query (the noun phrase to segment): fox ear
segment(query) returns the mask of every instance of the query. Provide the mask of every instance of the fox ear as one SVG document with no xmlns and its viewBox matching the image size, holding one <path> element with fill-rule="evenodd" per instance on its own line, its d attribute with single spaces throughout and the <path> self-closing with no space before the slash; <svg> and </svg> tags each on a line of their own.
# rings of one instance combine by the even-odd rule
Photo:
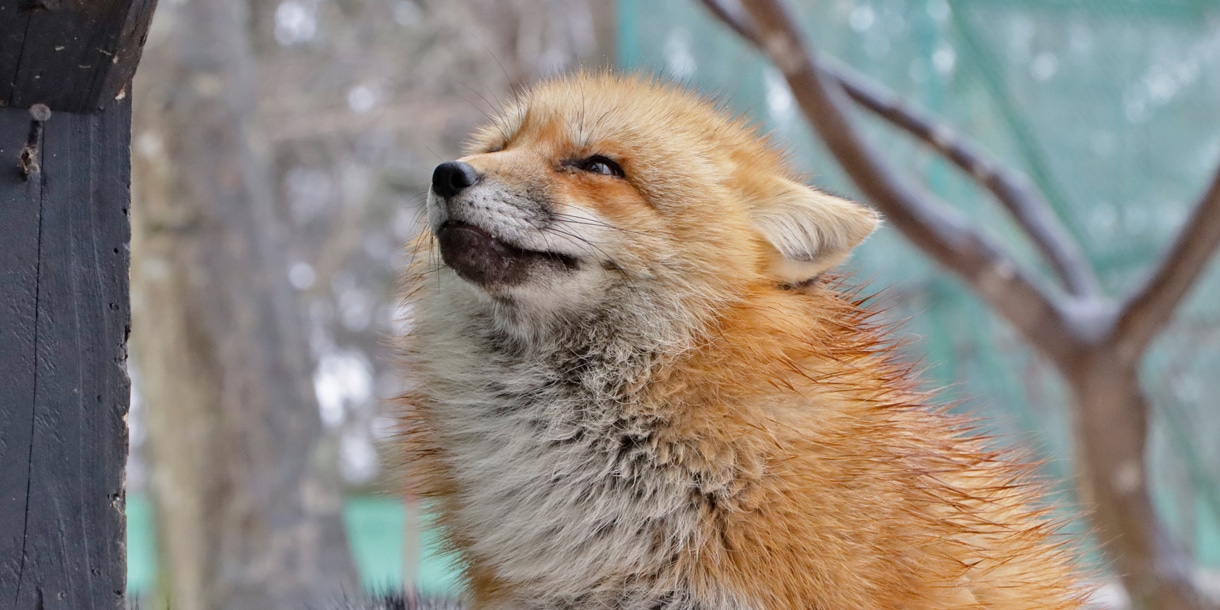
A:
<svg viewBox="0 0 1220 610">
<path fill-rule="evenodd" d="M 781 282 L 795 284 L 808 280 L 832 268 L 845 260 L 852 249 L 866 238 L 879 225 L 880 217 L 868 207 L 824 193 L 784 178 L 776 178 L 755 203 L 751 215 L 756 228 L 774 249 L 769 262 L 769 273 Z"/>
</svg>

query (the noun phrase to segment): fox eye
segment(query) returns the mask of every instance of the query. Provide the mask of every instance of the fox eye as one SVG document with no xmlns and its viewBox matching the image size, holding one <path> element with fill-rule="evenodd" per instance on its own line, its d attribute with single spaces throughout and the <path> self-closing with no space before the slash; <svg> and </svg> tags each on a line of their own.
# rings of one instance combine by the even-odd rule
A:
<svg viewBox="0 0 1220 610">
<path fill-rule="evenodd" d="M 606 157 L 599 155 L 595 155 L 576 162 L 575 166 L 583 171 L 622 178 L 624 175 L 622 168 L 617 163 Z"/>
</svg>

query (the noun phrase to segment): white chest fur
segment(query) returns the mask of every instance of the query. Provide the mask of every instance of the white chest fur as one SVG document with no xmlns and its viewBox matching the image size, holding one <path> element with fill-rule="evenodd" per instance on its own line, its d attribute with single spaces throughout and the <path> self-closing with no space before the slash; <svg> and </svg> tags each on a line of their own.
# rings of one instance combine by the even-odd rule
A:
<svg viewBox="0 0 1220 610">
<path fill-rule="evenodd" d="M 454 318 L 454 304 L 425 304 L 418 312 L 415 337 L 422 355 L 417 372 L 422 391 L 437 405 L 428 423 L 437 436 L 447 471 L 459 491 L 457 514 L 452 516 L 472 542 L 469 550 L 503 580 L 515 584 L 529 600 L 528 608 L 602 608 L 687 610 L 745 607 L 728 599 L 696 600 L 684 589 L 685 579 L 676 566 L 681 555 L 695 553 L 704 543 L 699 532 L 702 495 L 695 472 L 657 459 L 658 432 L 666 423 L 663 418 L 634 411 L 616 381 L 647 358 L 642 354 L 557 355 L 552 351 L 509 346 L 488 327 L 485 314 Z"/>
</svg>

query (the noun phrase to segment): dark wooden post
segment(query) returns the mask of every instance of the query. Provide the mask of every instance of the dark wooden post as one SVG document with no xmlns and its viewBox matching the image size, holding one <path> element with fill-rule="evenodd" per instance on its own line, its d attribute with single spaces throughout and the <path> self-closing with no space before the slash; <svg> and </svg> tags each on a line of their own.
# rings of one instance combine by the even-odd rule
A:
<svg viewBox="0 0 1220 610">
<path fill-rule="evenodd" d="M 17 610 L 123 608 L 126 575 L 124 493 L 129 385 L 125 370 L 127 335 L 130 327 L 128 289 L 130 103 L 127 94 L 156 0 L 0 0 L 0 608 Z"/>
</svg>

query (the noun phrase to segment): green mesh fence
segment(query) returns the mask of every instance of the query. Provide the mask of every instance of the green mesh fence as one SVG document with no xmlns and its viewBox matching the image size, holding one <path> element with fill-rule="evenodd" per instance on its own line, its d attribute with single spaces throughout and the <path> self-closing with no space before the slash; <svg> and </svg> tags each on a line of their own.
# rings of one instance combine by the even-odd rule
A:
<svg viewBox="0 0 1220 610">
<path fill-rule="evenodd" d="M 825 0 L 795 3 L 812 44 L 951 122 L 997 157 L 1023 170 L 1037 183 L 1094 262 L 1109 294 L 1122 294 L 1136 285 L 1172 239 L 1220 158 L 1220 3 L 1213 0 L 970 0 Z M 867 242 L 854 259 L 856 277 L 869 281 L 894 319 L 910 318 L 900 330 L 916 340 L 910 355 L 926 362 L 930 382 L 949 387 L 944 395 L 969 411 L 985 415 L 997 431 L 1043 454 L 1049 476 L 1070 481 L 1072 448 L 1065 389 L 1049 366 L 1039 361 L 1017 335 L 956 281 L 937 269 L 889 228 Z M 1220 566 L 1220 269 L 1214 264 L 1153 350 L 1143 372 L 1154 406 L 1149 472 L 1162 514 L 1203 565 Z M 820 186 L 854 196 L 855 191 L 808 129 L 777 72 L 711 18 L 698 2 L 619 0 L 620 66 L 665 75 L 716 96 L 777 133 Z M 1022 262 L 1046 269 L 1000 208 L 968 180 L 908 138 L 866 116 L 867 133 L 907 171 L 1008 244 Z"/>
</svg>

